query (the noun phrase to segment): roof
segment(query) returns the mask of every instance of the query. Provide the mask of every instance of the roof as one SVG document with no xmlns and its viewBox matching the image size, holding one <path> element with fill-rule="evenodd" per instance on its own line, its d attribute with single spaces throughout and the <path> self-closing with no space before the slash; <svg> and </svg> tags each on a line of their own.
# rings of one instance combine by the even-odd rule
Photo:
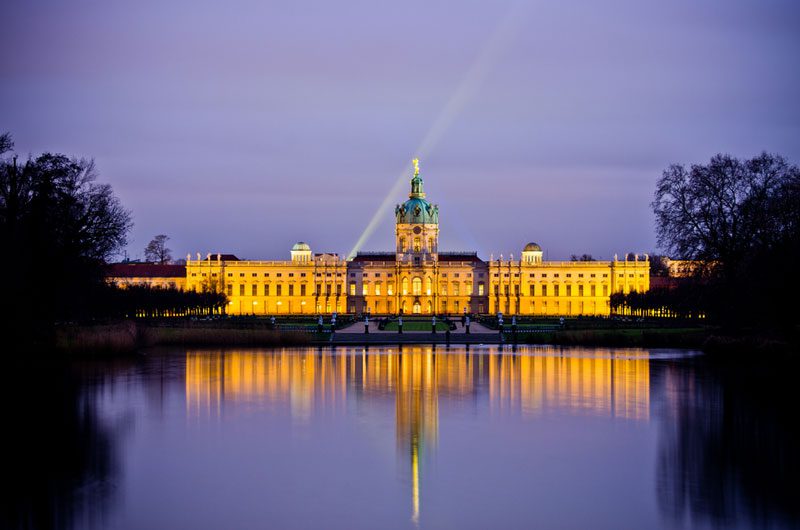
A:
<svg viewBox="0 0 800 530">
<path fill-rule="evenodd" d="M 126 278 L 139 278 L 144 277 L 151 278 L 174 277 L 186 277 L 186 265 L 157 264 L 147 263 L 118 263 L 109 265 L 107 271 L 107 277 Z"/>
<path fill-rule="evenodd" d="M 524 252 L 533 251 L 540 251 L 542 250 L 540 246 L 537 243 L 531 242 L 525 246 L 523 250 Z"/>
<path fill-rule="evenodd" d="M 454 262 L 458 261 L 463 262 L 463 261 L 476 262 L 482 262 L 482 260 L 478 257 L 476 252 L 440 252 L 437 259 L 441 262 Z"/>
<path fill-rule="evenodd" d="M 393 252 L 358 252 L 354 258 L 350 261 L 356 262 L 375 261 L 396 261 L 396 254 Z"/>
</svg>

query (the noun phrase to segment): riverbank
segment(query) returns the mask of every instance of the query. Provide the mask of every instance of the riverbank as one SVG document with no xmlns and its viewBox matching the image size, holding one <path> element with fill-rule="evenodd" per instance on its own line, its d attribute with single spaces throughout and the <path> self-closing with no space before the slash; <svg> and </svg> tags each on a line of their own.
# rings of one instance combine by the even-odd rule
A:
<svg viewBox="0 0 800 530">
<path fill-rule="evenodd" d="M 316 345 L 396 343 L 414 344 L 443 343 L 448 339 L 445 333 L 393 333 L 371 334 L 338 332 L 334 335 L 312 331 L 276 329 L 264 322 L 243 327 L 241 323 L 224 321 L 206 322 L 187 321 L 153 322 L 126 321 L 91 325 L 63 325 L 56 328 L 54 338 L 55 349 L 59 352 L 74 354 L 129 354 L 150 346 L 179 346 L 212 347 L 235 346 L 274 347 Z M 536 344 L 599 347 L 676 348 L 694 349 L 721 356 L 775 354 L 793 355 L 800 347 L 796 334 L 790 336 L 751 331 L 734 334 L 726 334 L 711 328 L 659 328 L 573 329 L 532 332 L 518 332 L 516 337 L 508 330 L 502 336 L 497 332 L 468 335 L 453 333 L 449 339 L 454 345 L 463 342 Z"/>
<path fill-rule="evenodd" d="M 115 323 L 92 325 L 66 325 L 57 327 L 55 334 L 55 349 L 60 352 L 75 354 L 81 353 L 94 354 L 129 354 L 146 347 L 175 345 L 186 346 L 255 346 L 266 347 L 299 346 L 312 344 L 316 338 L 316 334 L 299 331 L 287 331 L 257 327 L 246 329 L 219 324 L 214 326 L 190 322 L 169 326 L 157 326 L 128 321 Z"/>
</svg>

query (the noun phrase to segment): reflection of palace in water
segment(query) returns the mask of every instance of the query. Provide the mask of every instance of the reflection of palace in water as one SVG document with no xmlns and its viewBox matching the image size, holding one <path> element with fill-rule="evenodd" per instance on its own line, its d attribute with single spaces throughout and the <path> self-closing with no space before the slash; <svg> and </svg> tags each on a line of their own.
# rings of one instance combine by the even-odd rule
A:
<svg viewBox="0 0 800 530">
<path fill-rule="evenodd" d="M 628 350 L 621 354 L 594 350 L 591 357 L 563 355 L 561 350 L 547 347 L 521 349 L 518 355 L 496 351 L 448 352 L 428 346 L 387 349 L 367 353 L 364 348 L 285 350 L 235 352 L 188 352 L 186 358 L 186 406 L 189 417 L 223 415 L 225 403 L 269 402 L 277 406 L 289 406 L 293 418 L 305 420 L 316 414 L 344 414 L 347 400 L 393 398 L 395 403 L 397 453 L 410 461 L 413 520 L 419 517 L 421 457 L 437 445 L 440 409 L 461 406 L 484 407 L 491 414 L 518 414 L 532 418 L 553 411 L 571 414 L 588 414 L 634 420 L 648 419 L 650 403 L 650 371 L 647 351 Z"/>
</svg>

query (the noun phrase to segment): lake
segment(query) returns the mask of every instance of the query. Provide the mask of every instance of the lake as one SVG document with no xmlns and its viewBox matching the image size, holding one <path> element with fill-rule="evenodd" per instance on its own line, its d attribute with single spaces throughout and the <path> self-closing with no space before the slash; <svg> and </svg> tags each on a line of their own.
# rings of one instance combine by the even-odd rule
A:
<svg viewBox="0 0 800 530">
<path fill-rule="evenodd" d="M 5 438 L 11 440 L 3 497 L 3 527 L 142 529 L 356 528 L 385 529 L 446 528 L 796 528 L 800 522 L 795 486 L 798 468 L 796 421 L 790 376 L 764 362 L 758 368 L 721 366 L 696 353 L 674 350 L 537 347 L 404 347 L 251 349 L 162 349 L 129 359 L 10 362 L 3 397 L 8 410 Z"/>
</svg>

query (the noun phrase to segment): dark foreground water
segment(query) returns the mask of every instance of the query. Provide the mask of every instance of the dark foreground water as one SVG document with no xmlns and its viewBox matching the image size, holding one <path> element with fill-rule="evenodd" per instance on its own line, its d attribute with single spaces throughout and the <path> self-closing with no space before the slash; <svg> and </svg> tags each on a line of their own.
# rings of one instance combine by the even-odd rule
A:
<svg viewBox="0 0 800 530">
<path fill-rule="evenodd" d="M 325 349 L 166 350 L 127 360 L 12 365 L 4 376 L 5 439 L 12 442 L 5 451 L 2 527 L 147 529 L 350 528 L 791 528 L 800 522 L 795 400 L 782 370 L 720 367 L 688 352 L 667 350 L 527 348 L 372 348 Z"/>
</svg>

